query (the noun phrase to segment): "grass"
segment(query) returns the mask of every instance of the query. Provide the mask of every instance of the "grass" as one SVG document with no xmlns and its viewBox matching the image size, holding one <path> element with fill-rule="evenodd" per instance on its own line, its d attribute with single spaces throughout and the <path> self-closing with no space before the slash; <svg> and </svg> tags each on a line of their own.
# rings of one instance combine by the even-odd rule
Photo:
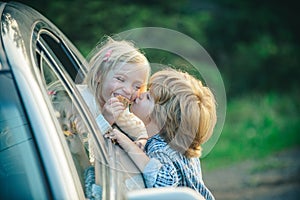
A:
<svg viewBox="0 0 300 200">
<path fill-rule="evenodd" d="M 300 97 L 297 93 L 286 95 L 275 93 L 268 93 L 270 94 L 258 95 L 251 95 L 232 100 L 228 104 L 225 124 L 221 135 L 217 143 L 212 150 L 206 157 L 202 158 L 202 167 L 206 170 L 211 170 L 221 166 L 225 166 L 230 164 L 248 159 L 261 159 L 266 156 L 284 149 L 295 146 L 300 144 L 300 118 L 299 114 L 300 108 Z"/>
</svg>

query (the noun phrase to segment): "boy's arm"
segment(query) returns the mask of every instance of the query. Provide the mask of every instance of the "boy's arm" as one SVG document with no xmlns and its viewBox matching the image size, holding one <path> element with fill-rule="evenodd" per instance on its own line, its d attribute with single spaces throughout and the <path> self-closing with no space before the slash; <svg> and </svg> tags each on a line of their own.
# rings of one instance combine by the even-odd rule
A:
<svg viewBox="0 0 300 200">
<path fill-rule="evenodd" d="M 148 163 L 150 160 L 150 158 L 130 139 L 125 135 L 118 130 L 117 129 L 113 129 L 110 133 L 105 136 L 108 138 L 109 138 L 117 140 L 118 143 L 129 156 L 141 171 L 143 172 L 145 167 Z"/>
</svg>

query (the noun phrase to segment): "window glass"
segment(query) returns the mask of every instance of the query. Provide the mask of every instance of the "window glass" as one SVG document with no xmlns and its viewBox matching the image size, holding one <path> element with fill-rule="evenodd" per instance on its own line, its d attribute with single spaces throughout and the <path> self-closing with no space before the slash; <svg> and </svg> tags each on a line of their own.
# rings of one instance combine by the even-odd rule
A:
<svg viewBox="0 0 300 200">
<path fill-rule="evenodd" d="M 71 93 L 70 89 L 71 85 L 65 77 L 66 74 L 62 74 L 63 63 L 72 64 L 76 63 L 64 60 L 71 58 L 65 56 L 66 52 L 60 51 L 59 57 L 54 52 L 60 46 L 56 46 L 53 50 L 49 44 L 50 40 L 50 36 L 45 37 L 45 34 L 41 34 L 37 46 L 37 58 L 39 65 L 40 72 L 42 76 L 42 81 L 46 89 L 54 110 L 55 116 L 62 130 L 62 133 L 68 145 L 68 151 L 71 153 L 76 170 L 81 183 L 81 186 L 86 195 L 85 186 L 85 179 L 84 172 L 94 164 L 90 161 L 92 157 L 89 145 L 90 143 L 88 129 L 80 113 L 76 99 L 76 97 Z M 68 66 L 68 68 L 72 68 L 74 66 Z M 47 37 L 47 41 L 43 39 Z M 52 41 L 53 44 L 56 41 Z"/>
<path fill-rule="evenodd" d="M 74 82 L 79 83 L 83 82 L 77 80 L 83 80 L 84 76 L 80 76 L 80 69 L 70 55 L 67 50 L 59 40 L 51 38 L 51 34 L 40 34 L 37 52 L 37 56 L 41 74 L 43 75 L 43 81 L 56 113 L 56 116 L 60 124 L 66 139 L 69 145 L 69 149 L 73 157 L 74 162 L 83 185 L 84 181 L 82 175 L 84 170 L 89 166 L 93 165 L 93 163 L 86 164 L 88 159 L 93 160 L 93 152 L 102 151 L 102 149 L 94 147 L 93 151 L 90 150 L 91 140 L 86 127 L 84 121 L 80 116 L 82 110 L 78 106 L 77 98 L 71 91 L 72 87 L 70 82 L 68 82 L 68 75 Z M 112 195 L 117 199 L 124 199 L 127 191 L 144 188 L 144 182 L 141 174 L 137 168 L 124 151 L 116 145 L 113 145 L 109 142 L 106 144 L 108 157 L 110 164 L 106 164 L 107 162 L 101 159 L 96 161 L 96 171 L 97 183 L 101 188 L 103 193 L 103 197 Z M 85 148 L 86 155 L 83 154 Z"/>
<path fill-rule="evenodd" d="M 0 184 L 1 186 L 0 199 L 47 199 L 48 194 L 47 185 L 43 172 L 41 163 L 34 144 L 31 133 L 30 125 L 26 117 L 13 81 L 9 72 L 2 72 L 0 74 L 0 159 Z"/>
<path fill-rule="evenodd" d="M 113 193 L 116 199 L 121 199 L 125 198 L 126 192 L 132 190 L 140 189 L 145 187 L 144 182 L 142 175 L 136 166 L 125 152 L 117 145 L 113 145 L 105 140 L 110 163 L 111 164 L 107 165 L 100 160 L 96 161 L 96 173 L 97 179 L 102 183 L 99 183 L 101 187 L 105 186 L 109 186 L 109 188 L 102 188 L 104 193 L 103 196 L 105 196 L 105 192 Z M 47 83 L 47 87 L 51 86 L 52 87 L 57 79 L 57 77 L 62 76 L 61 80 L 63 80 L 64 75 L 59 73 L 55 68 L 60 68 L 60 64 L 66 71 L 74 82 L 79 83 L 80 77 L 84 78 L 84 76 L 80 76 L 80 72 L 76 71 L 80 69 L 73 60 L 67 60 L 72 57 L 67 57 L 68 53 L 66 51 L 67 48 L 63 47 L 63 45 L 58 39 L 54 40 L 49 35 L 45 34 L 40 34 L 41 42 L 43 42 L 40 46 L 49 47 L 43 50 L 46 52 L 40 51 L 40 54 L 42 58 L 40 62 L 44 65 L 41 65 L 42 72 L 46 78 L 52 77 L 54 83 Z M 49 48 L 53 51 L 52 58 L 46 58 L 50 55 L 45 56 L 48 49 L 48 55 L 50 52 Z M 50 93 L 54 92 L 57 96 L 56 92 L 48 89 Z M 89 158 L 93 158 L 93 153 L 91 153 Z M 69 106 L 63 106 L 63 108 L 67 108 Z M 56 58 L 59 62 L 55 62 Z M 43 63 L 42 60 L 46 60 Z M 50 74 L 48 76 L 46 72 Z M 57 103 L 61 105 L 63 103 Z M 92 150 L 87 152 L 93 152 Z M 52 74 L 57 74 L 53 76 Z M 62 85 L 60 83 L 60 88 Z M 74 102 L 73 108 L 75 104 Z"/>
<path fill-rule="evenodd" d="M 84 77 L 84 72 L 83 72 L 77 59 L 74 57 L 72 52 L 67 48 L 65 46 L 61 41 L 49 32 L 46 33 L 48 34 L 44 33 L 40 34 L 40 37 L 51 50 L 55 56 L 56 57 L 57 57 L 61 64 L 70 76 L 73 81 L 77 83 L 81 83 L 83 81 Z"/>
</svg>

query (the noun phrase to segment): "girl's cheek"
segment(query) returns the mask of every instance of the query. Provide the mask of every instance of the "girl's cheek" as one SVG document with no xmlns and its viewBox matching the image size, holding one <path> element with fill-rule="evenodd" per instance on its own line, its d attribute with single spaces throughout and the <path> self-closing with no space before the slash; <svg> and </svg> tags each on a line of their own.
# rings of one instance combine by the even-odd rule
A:
<svg viewBox="0 0 300 200">
<path fill-rule="evenodd" d="M 116 90 L 121 87 L 119 83 L 116 82 L 112 82 L 110 83 L 108 88 L 109 92 L 110 93 L 114 92 Z"/>
</svg>

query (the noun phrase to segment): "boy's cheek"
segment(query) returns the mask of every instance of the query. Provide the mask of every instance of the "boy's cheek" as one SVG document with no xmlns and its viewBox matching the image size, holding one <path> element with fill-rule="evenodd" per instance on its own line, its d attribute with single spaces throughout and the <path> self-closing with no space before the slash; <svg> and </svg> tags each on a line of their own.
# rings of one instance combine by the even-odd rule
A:
<svg viewBox="0 0 300 200">
<path fill-rule="evenodd" d="M 132 95 L 132 96 L 130 100 L 133 101 L 140 96 L 141 93 L 139 92 L 134 92 Z"/>
</svg>

